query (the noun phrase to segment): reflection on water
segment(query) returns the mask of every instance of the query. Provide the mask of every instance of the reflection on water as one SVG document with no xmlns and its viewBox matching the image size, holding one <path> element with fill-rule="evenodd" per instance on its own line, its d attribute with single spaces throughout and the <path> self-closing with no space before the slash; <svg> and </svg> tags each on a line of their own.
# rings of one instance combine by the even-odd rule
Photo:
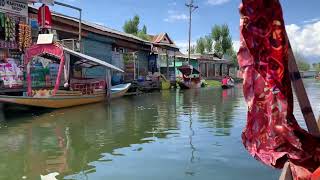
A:
<svg viewBox="0 0 320 180">
<path fill-rule="evenodd" d="M 61 173 L 59 179 L 152 179 L 218 179 L 231 179 L 235 177 L 242 179 L 250 179 L 257 176 L 261 179 L 277 179 L 279 172 L 262 165 L 248 155 L 241 142 L 241 131 L 245 125 L 246 113 L 246 106 L 243 100 L 241 85 L 237 88 L 228 90 L 214 89 L 207 89 L 184 91 L 167 91 L 134 97 L 129 97 L 115 100 L 109 104 L 98 104 L 54 111 L 37 111 L 18 113 L 12 111 L 0 114 L 0 179 L 21 179 L 25 176 L 29 179 L 39 179 L 41 175 L 57 172 Z M 309 81 L 306 86 L 309 94 L 316 97 L 311 99 L 315 109 L 319 110 L 320 94 L 318 90 L 320 84 Z M 297 112 L 297 119 L 301 119 L 301 113 Z"/>
</svg>

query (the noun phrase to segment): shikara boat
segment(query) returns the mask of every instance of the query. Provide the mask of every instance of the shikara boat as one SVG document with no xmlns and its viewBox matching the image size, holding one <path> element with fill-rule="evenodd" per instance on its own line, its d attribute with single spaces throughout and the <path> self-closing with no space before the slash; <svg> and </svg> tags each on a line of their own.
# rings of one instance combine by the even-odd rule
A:
<svg viewBox="0 0 320 180">
<path fill-rule="evenodd" d="M 112 99 L 121 97 L 125 95 L 129 89 L 131 85 L 131 83 L 126 83 L 128 84 L 122 84 L 114 86 L 111 87 L 111 97 Z"/>
<path fill-rule="evenodd" d="M 182 73 L 183 77 L 182 81 L 178 82 L 179 85 L 181 89 L 197 89 L 201 88 L 201 81 L 200 72 L 192 66 L 190 65 L 185 65 L 178 68 L 178 70 Z"/>
<path fill-rule="evenodd" d="M 0 102 L 4 103 L 28 106 L 32 106 L 48 108 L 62 108 L 100 102 L 107 100 L 107 97 L 112 96 L 107 94 L 109 88 L 111 90 L 111 70 L 116 71 L 123 72 L 122 70 L 101 60 L 85 55 L 63 47 L 58 44 L 44 44 L 40 45 L 35 45 L 26 50 L 25 60 L 25 64 L 27 68 L 27 93 L 23 96 L 0 96 Z M 54 88 L 44 87 L 41 90 L 32 90 L 31 63 L 35 57 L 41 57 L 53 62 L 59 62 L 59 68 Z M 76 68 L 82 72 L 85 68 L 87 70 L 96 67 L 105 67 L 105 76 L 101 78 L 89 78 L 85 77 L 84 73 L 77 77 L 73 74 L 74 68 Z M 64 73 L 64 87 L 62 88 L 61 78 Z"/>
<path fill-rule="evenodd" d="M 224 89 L 230 89 L 234 87 L 235 86 L 233 78 L 231 81 L 230 79 L 230 83 L 229 81 L 227 85 L 223 85 L 221 86 L 223 90 Z"/>
<path fill-rule="evenodd" d="M 221 88 L 224 89 L 230 89 L 234 87 L 234 85 L 222 85 Z"/>
</svg>

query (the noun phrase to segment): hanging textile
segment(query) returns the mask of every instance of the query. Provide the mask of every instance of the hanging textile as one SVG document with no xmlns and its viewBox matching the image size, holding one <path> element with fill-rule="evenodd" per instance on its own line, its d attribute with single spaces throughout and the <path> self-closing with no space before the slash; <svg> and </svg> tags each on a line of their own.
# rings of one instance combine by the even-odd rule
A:
<svg viewBox="0 0 320 180">
<path fill-rule="evenodd" d="M 238 55 L 239 64 L 243 72 L 244 82 L 244 94 L 248 107 L 247 125 L 242 135 L 243 143 L 252 156 L 266 164 L 278 168 L 283 168 L 284 163 L 288 161 L 292 163 L 292 170 L 299 169 L 298 171 L 293 171 L 295 177 L 311 177 L 311 172 L 315 171 L 320 165 L 320 139 L 314 137 L 304 130 L 300 128 L 293 114 L 293 97 L 288 67 L 288 53 L 289 43 L 287 39 L 281 6 L 278 0 L 242 0 L 242 4 L 240 7 L 241 18 L 240 25 L 241 36 L 240 37 L 240 49 Z"/>
<path fill-rule="evenodd" d="M 52 27 L 52 17 L 51 12 L 48 6 L 44 4 L 39 8 L 38 13 L 38 22 L 40 29 L 51 29 Z"/>
</svg>

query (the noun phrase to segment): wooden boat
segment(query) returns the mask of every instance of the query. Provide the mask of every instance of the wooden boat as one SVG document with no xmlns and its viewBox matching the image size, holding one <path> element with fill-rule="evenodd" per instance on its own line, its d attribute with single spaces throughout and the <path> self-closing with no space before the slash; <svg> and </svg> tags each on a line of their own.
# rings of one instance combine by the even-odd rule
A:
<svg viewBox="0 0 320 180">
<path fill-rule="evenodd" d="M 222 87 L 221 85 L 222 89 L 230 89 L 234 87 L 234 85 L 222 85 Z"/>
<path fill-rule="evenodd" d="M 49 108 L 62 108 L 100 102 L 106 100 L 108 96 L 106 88 L 112 88 L 107 84 L 111 84 L 111 70 L 123 72 L 122 70 L 101 60 L 85 55 L 63 47 L 58 44 L 44 44 L 40 45 L 34 45 L 26 50 L 25 61 L 27 69 L 27 93 L 23 96 L 0 96 L 0 102 L 5 103 L 27 106 L 31 106 Z M 46 87 L 40 90 L 32 90 L 31 68 L 31 63 L 34 57 L 42 57 L 53 62 L 59 62 L 59 69 L 53 90 Z M 76 66 L 79 69 L 89 69 L 98 66 L 106 68 L 105 77 L 97 79 L 83 77 L 83 73 L 80 77 L 74 77 L 72 72 Z M 60 80 L 63 73 L 65 77 L 65 90 L 60 90 L 61 84 Z"/>
<path fill-rule="evenodd" d="M 221 86 L 223 90 L 224 89 L 229 89 L 234 87 L 235 86 L 234 81 L 233 79 L 230 79 L 227 85 L 223 85 Z"/>
<path fill-rule="evenodd" d="M 111 97 L 112 99 L 121 97 L 125 95 L 129 89 L 131 85 L 131 83 L 126 83 L 128 84 L 122 84 L 114 86 L 111 87 Z"/>
<path fill-rule="evenodd" d="M 183 78 L 182 81 L 178 82 L 179 85 L 181 89 L 197 89 L 201 88 L 201 81 L 200 72 L 192 66 L 190 65 L 185 65 L 178 68 L 178 70 L 183 74 Z"/>
</svg>

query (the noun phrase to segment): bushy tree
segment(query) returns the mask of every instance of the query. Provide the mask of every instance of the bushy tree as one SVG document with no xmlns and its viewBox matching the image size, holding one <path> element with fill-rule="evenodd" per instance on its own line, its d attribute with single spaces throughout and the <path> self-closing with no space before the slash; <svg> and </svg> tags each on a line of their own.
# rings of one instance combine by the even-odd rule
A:
<svg viewBox="0 0 320 180">
<path fill-rule="evenodd" d="M 318 72 L 320 72 L 320 63 L 313 63 L 312 65 L 314 70 Z"/>
<path fill-rule="evenodd" d="M 134 19 L 128 19 L 130 20 L 126 21 L 123 27 L 124 32 L 129 33 L 127 34 L 132 34 L 137 35 L 139 31 L 139 29 L 140 17 L 137 15 L 136 15 L 132 18 Z"/>
<path fill-rule="evenodd" d="M 295 54 L 295 58 L 297 63 L 298 69 L 301 71 L 309 71 L 311 67 L 309 63 L 308 63 L 306 59 L 301 53 L 297 52 L 293 53 Z"/>
<path fill-rule="evenodd" d="M 206 41 L 204 37 L 203 39 L 201 36 L 201 38 L 197 40 L 196 52 L 202 54 L 204 54 L 206 45 Z"/>
<path fill-rule="evenodd" d="M 150 40 L 150 38 L 147 33 L 147 26 L 146 28 L 145 24 L 141 30 L 139 30 L 140 18 L 138 15 L 136 15 L 132 18 L 134 19 L 128 19 L 130 20 L 126 21 L 123 27 L 124 32 L 129 33 L 127 34 L 132 34 L 142 39 L 146 40 Z"/>
<path fill-rule="evenodd" d="M 213 40 L 211 36 L 205 36 L 205 41 L 206 41 L 205 45 L 205 49 L 207 53 L 209 53 L 213 51 Z"/>
<path fill-rule="evenodd" d="M 230 31 L 228 25 L 225 24 L 225 25 L 218 26 L 220 25 L 215 25 L 212 29 L 211 35 L 215 43 L 214 48 L 214 52 L 221 57 L 229 52 L 229 53 L 233 51 L 234 51 L 233 48 L 232 38 L 230 34 Z"/>
<path fill-rule="evenodd" d="M 192 54 L 196 53 L 196 45 L 192 45 L 190 51 L 191 55 Z"/>
</svg>

